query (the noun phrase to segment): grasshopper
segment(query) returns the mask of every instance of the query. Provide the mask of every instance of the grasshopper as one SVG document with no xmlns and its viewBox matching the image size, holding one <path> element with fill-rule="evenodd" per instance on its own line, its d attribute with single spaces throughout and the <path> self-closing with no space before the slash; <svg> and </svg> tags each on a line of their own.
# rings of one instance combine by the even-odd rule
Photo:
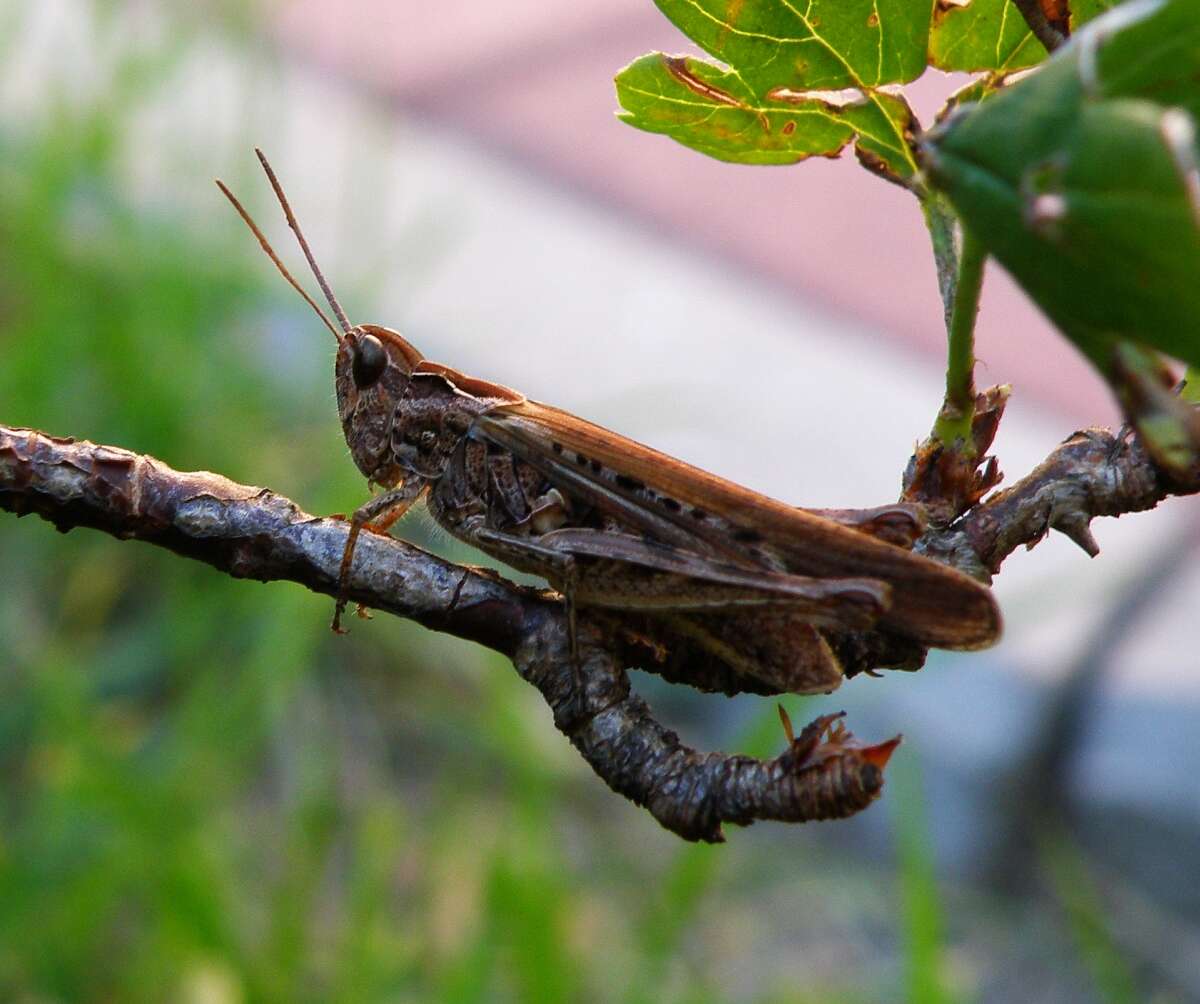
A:
<svg viewBox="0 0 1200 1004">
<path fill-rule="evenodd" d="M 351 325 L 320 269 L 267 158 L 256 151 L 282 210 L 339 325 L 335 326 L 289 271 L 227 186 L 217 182 L 286 280 L 303 296 L 337 340 L 335 380 L 339 417 L 355 463 L 366 479 L 385 490 L 354 512 L 342 561 L 333 629 L 339 632 L 356 541 L 363 528 L 383 533 L 420 498 L 438 523 L 456 537 L 513 567 L 545 578 L 565 599 L 573 656 L 578 610 L 608 612 L 652 649 L 688 652 L 725 669 L 725 689 L 806 693 L 834 690 L 844 676 L 834 640 L 856 632 L 881 631 L 915 648 L 975 649 L 990 645 L 1000 636 L 1000 614 L 989 589 L 964 574 L 909 550 L 925 527 L 919 507 L 901 504 L 862 510 L 804 510 L 763 496 L 513 390 L 427 359 L 396 331 L 374 324 Z"/>
</svg>

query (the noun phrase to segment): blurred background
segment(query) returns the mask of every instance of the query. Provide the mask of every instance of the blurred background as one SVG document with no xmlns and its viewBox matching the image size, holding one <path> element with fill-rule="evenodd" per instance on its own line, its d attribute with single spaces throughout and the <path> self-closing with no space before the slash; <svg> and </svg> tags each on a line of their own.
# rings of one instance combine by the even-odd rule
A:
<svg viewBox="0 0 1200 1004">
<path fill-rule="evenodd" d="M 382 615 L 337 639 L 327 629 L 332 603 L 292 585 L 238 582 L 150 547 L 0 514 L 0 1001 L 530 1001 L 1200 1001 L 1200 675 L 1194 650 L 1199 525 L 1194 498 L 1094 526 L 1104 553 L 1093 562 L 1059 536 L 1010 559 L 996 585 L 1009 626 L 1001 646 L 969 657 L 935 654 L 920 674 L 854 680 L 831 698 L 785 700 L 794 720 L 844 708 L 862 738 L 906 734 L 881 801 L 851 822 L 730 829 L 724 847 L 687 846 L 603 786 L 553 728 L 546 707 L 502 658 Z M 255 213 L 288 261 L 300 261 L 251 151 L 268 152 L 351 319 L 396 326 L 429 356 L 544 399 L 791 503 L 868 506 L 896 498 L 902 467 L 940 405 L 942 326 L 931 255 L 913 200 L 843 159 L 782 168 L 731 168 L 616 122 L 611 75 L 645 50 L 687 48 L 649 0 L 417 4 L 364 0 L 265 4 L 0 0 L 0 421 L 122 446 L 287 494 L 312 513 L 349 512 L 367 497 L 335 420 L 329 336 L 270 266 L 211 182 L 220 175 Z M 979 380 L 1016 386 L 995 450 L 1010 480 L 1023 475 L 1074 429 L 1115 417 L 1103 388 L 996 268 L 983 295 Z M 636 673 L 635 684 L 690 745 L 773 756 L 784 747 L 773 701 L 700 695 Z M 415 516 L 399 532 L 456 560 L 482 560 Z M 955 82 L 926 75 L 912 93 L 926 122 Z"/>
</svg>

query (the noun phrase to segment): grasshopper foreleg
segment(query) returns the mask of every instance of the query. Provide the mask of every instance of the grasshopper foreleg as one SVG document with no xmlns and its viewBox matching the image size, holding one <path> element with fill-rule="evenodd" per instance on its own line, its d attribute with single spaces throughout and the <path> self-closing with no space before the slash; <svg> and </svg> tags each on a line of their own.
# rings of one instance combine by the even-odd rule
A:
<svg viewBox="0 0 1200 1004">
<path fill-rule="evenodd" d="M 341 617 L 347 604 L 347 592 L 354 551 L 360 533 L 364 528 L 381 534 L 401 518 L 419 496 L 424 486 L 418 478 L 413 479 L 372 499 L 357 509 L 351 518 L 349 534 L 343 553 L 338 576 L 338 590 L 331 628 L 335 633 L 343 634 L 347 631 L 341 627 Z"/>
</svg>

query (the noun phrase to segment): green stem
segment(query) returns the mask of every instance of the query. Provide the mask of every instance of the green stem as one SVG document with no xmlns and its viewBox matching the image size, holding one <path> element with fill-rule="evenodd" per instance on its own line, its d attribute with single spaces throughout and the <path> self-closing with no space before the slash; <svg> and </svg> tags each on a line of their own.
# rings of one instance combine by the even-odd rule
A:
<svg viewBox="0 0 1200 1004">
<path fill-rule="evenodd" d="M 956 241 L 956 216 L 943 197 L 933 192 L 920 198 L 920 204 L 930 236 L 936 265 L 939 289 L 943 304 L 945 324 L 948 332 L 950 328 L 959 263 L 959 254 Z"/>
<path fill-rule="evenodd" d="M 948 448 L 952 447 L 969 452 L 974 448 L 971 436 L 975 399 L 974 370 L 974 330 L 987 254 L 984 246 L 964 226 L 948 333 L 948 353 L 945 402 L 934 427 L 933 435 Z"/>
</svg>

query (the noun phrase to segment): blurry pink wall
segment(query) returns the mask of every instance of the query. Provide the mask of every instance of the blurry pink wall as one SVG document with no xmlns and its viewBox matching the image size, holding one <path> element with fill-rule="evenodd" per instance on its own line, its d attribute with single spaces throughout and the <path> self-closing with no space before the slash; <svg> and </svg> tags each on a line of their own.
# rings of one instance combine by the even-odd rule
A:
<svg viewBox="0 0 1200 1004">
<path fill-rule="evenodd" d="M 912 196 L 860 170 L 851 154 L 833 162 L 817 158 L 793 167 L 739 167 L 718 163 L 660 136 L 643 133 L 616 121 L 612 77 L 619 68 L 648 50 L 689 51 L 687 40 L 646 0 L 576 0 L 561 4 L 516 0 L 501 5 L 455 0 L 432 5 L 376 0 L 295 0 L 280 10 L 278 29 L 285 46 L 298 56 L 380 95 L 406 114 L 453 128 L 555 185 L 605 203 L 689 247 L 759 278 L 832 305 L 936 360 L 944 350 L 942 315 L 927 235 Z M 984 293 L 977 343 L 980 383 L 1009 382 L 1018 389 L 1014 406 L 1033 402 L 1078 425 L 1111 422 L 1117 413 L 1102 383 L 994 263 Z M 956 83 L 931 72 L 909 90 L 919 116 L 927 122 Z"/>
</svg>

